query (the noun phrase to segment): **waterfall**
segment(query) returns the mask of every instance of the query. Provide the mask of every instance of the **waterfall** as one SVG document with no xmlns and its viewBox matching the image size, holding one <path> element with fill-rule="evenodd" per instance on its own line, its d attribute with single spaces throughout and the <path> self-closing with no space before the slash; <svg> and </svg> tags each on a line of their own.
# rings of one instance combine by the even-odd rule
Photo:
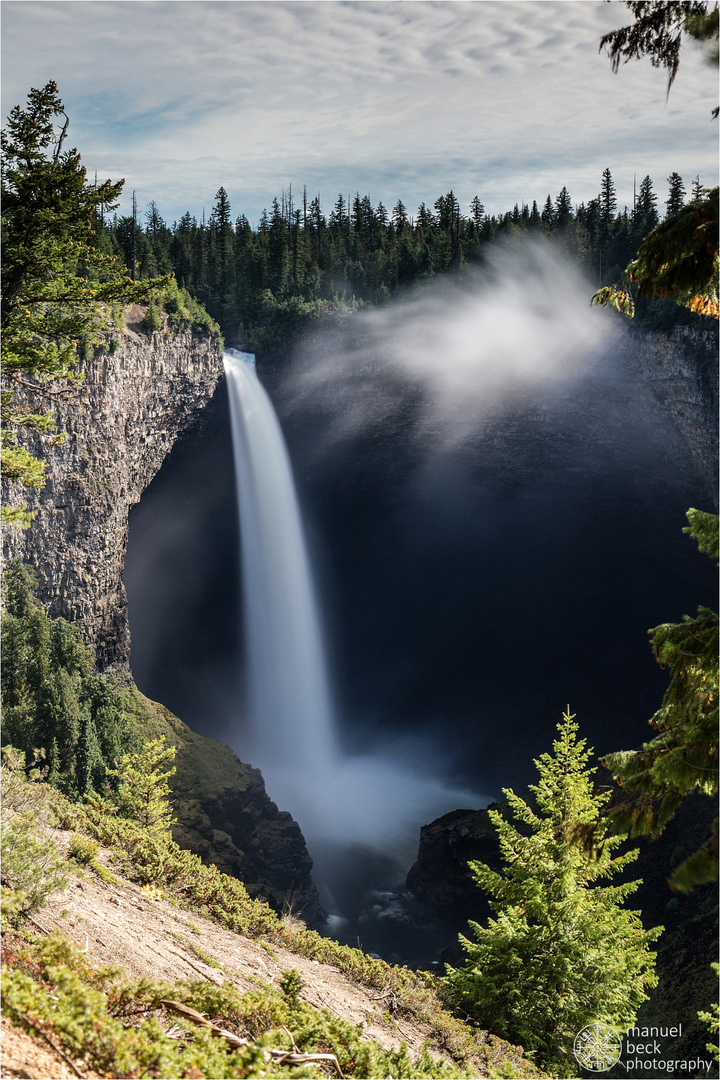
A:
<svg viewBox="0 0 720 1080">
<path fill-rule="evenodd" d="M 296 492 L 284 439 L 270 399 L 256 375 L 253 355 L 228 349 L 223 358 L 228 383 L 241 533 L 245 634 L 249 675 L 249 701 L 254 757 L 267 778 L 280 767 L 293 769 L 308 776 L 328 771 L 335 757 L 335 734 L 323 640 Z"/>
<path fill-rule="evenodd" d="M 420 825 L 459 805 L 475 805 L 478 795 L 446 787 L 437 772 L 442 765 L 439 748 L 428 748 L 412 737 L 386 742 L 382 747 L 352 755 L 342 752 L 337 737 L 321 628 L 291 468 L 281 429 L 269 398 L 255 374 L 253 355 L 230 350 L 223 355 L 229 392 L 240 527 L 248 696 L 252 733 L 250 743 L 235 748 L 262 771 L 269 795 L 300 823 L 314 862 L 314 875 L 328 910 L 338 913 L 347 905 L 347 892 L 363 893 L 372 875 L 367 862 L 378 864 L 384 882 L 391 874 L 399 884 L 416 854 Z M 351 879 L 359 864 L 365 877 Z"/>
</svg>

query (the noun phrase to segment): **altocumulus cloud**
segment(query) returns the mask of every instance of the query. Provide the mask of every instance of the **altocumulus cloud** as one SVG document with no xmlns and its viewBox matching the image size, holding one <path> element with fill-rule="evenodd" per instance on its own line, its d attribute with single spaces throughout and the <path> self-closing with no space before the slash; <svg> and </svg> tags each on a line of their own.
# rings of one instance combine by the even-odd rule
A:
<svg viewBox="0 0 720 1080">
<path fill-rule="evenodd" d="M 209 207 L 220 184 L 227 188 L 234 211 L 254 220 L 288 182 L 321 194 L 326 213 L 338 194 L 360 191 L 389 205 L 400 197 L 410 209 L 453 188 L 464 206 L 478 193 L 490 212 L 555 193 L 566 183 L 576 202 L 597 194 L 602 169 L 611 166 L 622 202 L 631 199 L 633 173 L 652 175 L 662 198 L 668 172 L 713 177 L 716 158 L 716 132 L 708 120 L 715 91 L 713 75 L 688 50 L 668 104 L 663 74 L 642 63 L 628 65 L 615 77 L 597 45 L 603 32 L 627 20 L 624 5 L 582 0 L 476 0 L 472 2 L 179 2 L 23 2 L 3 5 L 3 97 L 5 113 L 34 86 L 55 77 L 73 121 L 72 134 L 90 171 L 127 178 L 127 188 L 137 188 L 140 205 L 154 197 L 168 219 Z"/>
</svg>

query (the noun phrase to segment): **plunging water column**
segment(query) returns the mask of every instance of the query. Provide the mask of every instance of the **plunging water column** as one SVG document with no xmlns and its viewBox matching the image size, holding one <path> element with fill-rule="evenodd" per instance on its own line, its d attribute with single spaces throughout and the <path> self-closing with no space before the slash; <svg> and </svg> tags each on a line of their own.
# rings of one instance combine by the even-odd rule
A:
<svg viewBox="0 0 720 1080">
<path fill-rule="evenodd" d="M 255 758 L 266 775 L 279 769 L 317 774 L 329 769 L 335 757 L 334 730 L 324 647 L 296 493 L 284 440 L 274 409 L 255 372 L 253 355 L 228 349 L 223 359 L 228 380 L 242 546 L 242 573 L 249 680 L 249 699 Z"/>
</svg>

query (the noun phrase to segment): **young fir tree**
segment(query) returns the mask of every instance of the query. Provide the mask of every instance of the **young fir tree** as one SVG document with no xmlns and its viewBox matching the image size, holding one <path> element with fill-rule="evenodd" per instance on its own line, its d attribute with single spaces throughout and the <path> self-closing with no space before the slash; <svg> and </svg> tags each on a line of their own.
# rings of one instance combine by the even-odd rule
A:
<svg viewBox="0 0 720 1080">
<path fill-rule="evenodd" d="M 649 947 L 663 929 L 644 930 L 638 912 L 625 909 L 624 901 L 640 884 L 639 880 L 612 886 L 599 883 L 619 872 L 638 855 L 636 850 L 620 855 L 613 854 L 622 838 L 605 836 L 600 816 L 610 793 L 593 791 L 593 770 L 587 764 L 592 751 L 577 737 L 578 727 L 568 709 L 559 725 L 553 755 L 545 753 L 536 762 L 541 781 L 530 788 L 535 800 L 532 806 L 508 789 L 505 793 L 517 827 L 496 811 L 490 811 L 507 869 L 501 874 L 478 862 L 469 863 L 478 885 L 493 898 L 490 902 L 495 914 L 486 927 L 470 922 L 474 938 L 459 937 L 468 958 L 464 968 L 449 968 L 444 985 L 447 997 L 497 1035 L 520 1044 L 554 1077 L 577 1075 L 571 1048 L 576 1034 L 589 1023 L 604 1022 L 621 1031 L 634 1023 L 637 1009 L 657 980 L 654 974 L 655 955 Z M 605 842 L 595 853 L 588 853 L 574 840 L 575 823 L 595 823 Z"/>
<path fill-rule="evenodd" d="M 107 769 L 107 776 L 116 781 L 117 787 L 112 797 L 120 816 L 137 821 L 150 833 L 166 832 L 174 820 L 169 800 L 170 790 L 169 779 L 177 770 L 170 764 L 175 758 L 177 750 L 175 746 L 166 746 L 164 736 L 143 745 L 139 752 L 125 754 L 114 769 Z"/>
</svg>

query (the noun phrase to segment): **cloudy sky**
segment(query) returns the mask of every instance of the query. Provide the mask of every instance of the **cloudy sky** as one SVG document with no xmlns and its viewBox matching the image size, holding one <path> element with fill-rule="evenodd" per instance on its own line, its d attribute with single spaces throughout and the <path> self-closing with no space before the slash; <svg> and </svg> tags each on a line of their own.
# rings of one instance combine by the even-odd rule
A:
<svg viewBox="0 0 720 1080">
<path fill-rule="evenodd" d="M 71 119 L 71 136 L 92 176 L 126 178 L 126 191 L 136 188 L 140 210 L 153 198 L 170 223 L 184 212 L 209 213 L 219 186 L 227 188 L 234 216 L 244 212 L 252 223 L 284 188 L 318 194 L 327 214 L 339 192 L 365 194 L 391 208 L 400 197 L 411 212 L 453 188 L 465 211 L 476 193 L 489 212 L 504 212 L 514 204 L 554 196 L 566 184 L 575 204 L 596 195 L 604 167 L 612 170 L 621 204 L 632 203 L 633 177 L 652 176 L 662 204 L 670 172 L 680 172 L 688 189 L 695 175 L 709 185 L 717 174 L 717 123 L 710 118 L 716 97 L 716 76 L 693 43 L 684 48 L 679 74 L 667 100 L 665 73 L 640 60 L 613 74 L 607 56 L 598 52 L 600 35 L 631 20 L 624 3 L 598 0 L 324 0 L 198 1 L 192 0 L 6 0 L 2 5 L 2 117 L 34 87 L 55 78 Z"/>
</svg>

